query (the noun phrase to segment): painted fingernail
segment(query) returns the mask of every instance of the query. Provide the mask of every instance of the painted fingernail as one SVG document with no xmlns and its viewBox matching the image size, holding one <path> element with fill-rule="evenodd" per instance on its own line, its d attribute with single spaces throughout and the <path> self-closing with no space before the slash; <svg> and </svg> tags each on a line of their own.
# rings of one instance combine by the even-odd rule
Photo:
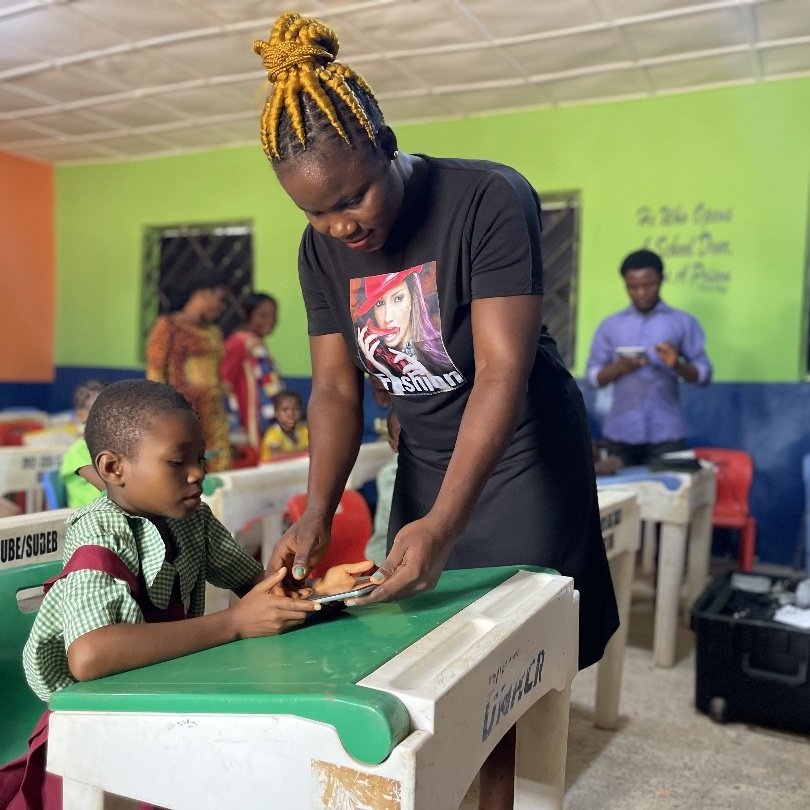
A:
<svg viewBox="0 0 810 810">
<path fill-rule="evenodd" d="M 297 578 L 302 578 L 305 574 L 305 568 L 300 565 L 296 565 L 293 570 L 294 576 Z"/>
<path fill-rule="evenodd" d="M 371 576 L 371 580 L 373 580 L 377 582 L 381 582 L 383 580 L 384 576 L 380 571 L 376 572 Z"/>
</svg>

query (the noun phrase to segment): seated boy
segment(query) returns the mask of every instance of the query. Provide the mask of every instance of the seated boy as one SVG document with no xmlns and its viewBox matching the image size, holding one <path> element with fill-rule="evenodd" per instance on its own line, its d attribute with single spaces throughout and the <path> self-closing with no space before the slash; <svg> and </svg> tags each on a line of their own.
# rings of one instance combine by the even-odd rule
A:
<svg viewBox="0 0 810 810">
<path fill-rule="evenodd" d="M 201 500 L 205 450 L 202 426 L 186 399 L 169 385 L 145 380 L 127 380 L 109 385 L 100 393 L 89 414 L 85 434 L 94 465 L 108 493 L 69 516 L 64 554 L 66 566 L 47 592 L 23 652 L 23 664 L 30 687 L 45 702 L 52 693 L 76 681 L 93 679 L 184 655 L 242 638 L 278 634 L 300 625 L 321 606 L 305 597 L 310 589 L 288 593 L 283 589 L 284 568 L 266 578 L 261 566 L 241 548 Z M 47 712 L 32 737 L 23 792 L 37 791 L 48 802 L 61 793 L 60 778 L 44 772 Z M 352 588 L 356 574 L 370 569 L 370 561 L 333 567 L 314 587 L 318 593 L 334 593 Z M 235 592 L 244 598 L 228 609 L 204 616 L 205 581 Z M 12 772 L 22 774 L 13 762 L 0 771 L 0 801 L 7 793 Z"/>
<path fill-rule="evenodd" d="M 61 462 L 59 473 L 65 487 L 67 506 L 73 508 L 84 506 L 99 497 L 105 485 L 93 467 L 93 463 L 84 436 L 80 435 L 66 451 Z M 73 405 L 76 417 L 81 426 L 82 434 L 92 405 L 101 390 L 105 387 L 105 383 L 99 380 L 91 379 L 80 384 L 73 392 Z"/>
<path fill-rule="evenodd" d="M 286 389 L 273 396 L 276 423 L 270 426 L 265 433 L 262 441 L 260 459 L 263 462 L 283 457 L 288 454 L 297 453 L 308 449 L 308 427 L 302 422 L 303 406 L 300 395 L 294 391 Z"/>
</svg>

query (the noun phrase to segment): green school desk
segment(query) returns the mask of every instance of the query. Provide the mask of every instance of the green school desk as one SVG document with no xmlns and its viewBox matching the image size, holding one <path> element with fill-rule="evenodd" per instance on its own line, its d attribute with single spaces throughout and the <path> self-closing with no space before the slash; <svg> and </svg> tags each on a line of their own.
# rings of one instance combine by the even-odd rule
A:
<svg viewBox="0 0 810 810">
<path fill-rule="evenodd" d="M 445 571 L 436 590 L 396 603 L 352 609 L 278 637 L 244 640 L 168 662 L 69 687 L 53 696 L 48 768 L 64 777 L 64 810 L 100 810 L 105 790 L 178 810 L 277 808 L 406 810 L 442 810 L 458 806 L 483 761 L 509 727 L 517 723 L 516 806 L 525 809 L 562 807 L 570 686 L 577 667 L 578 599 L 571 579 L 537 569 L 505 568 Z"/>
</svg>

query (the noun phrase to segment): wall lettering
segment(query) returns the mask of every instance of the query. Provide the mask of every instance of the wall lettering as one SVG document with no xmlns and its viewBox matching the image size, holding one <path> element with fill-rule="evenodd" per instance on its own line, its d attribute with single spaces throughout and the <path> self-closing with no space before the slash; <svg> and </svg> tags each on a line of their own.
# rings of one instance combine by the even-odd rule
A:
<svg viewBox="0 0 810 810">
<path fill-rule="evenodd" d="M 724 294 L 732 281 L 733 250 L 729 232 L 733 218 L 733 208 L 700 201 L 690 205 L 680 203 L 655 206 L 645 204 L 638 207 L 635 213 L 635 223 L 642 232 L 642 246 L 659 254 L 664 261 L 667 282 L 687 286 L 702 292 Z"/>
</svg>

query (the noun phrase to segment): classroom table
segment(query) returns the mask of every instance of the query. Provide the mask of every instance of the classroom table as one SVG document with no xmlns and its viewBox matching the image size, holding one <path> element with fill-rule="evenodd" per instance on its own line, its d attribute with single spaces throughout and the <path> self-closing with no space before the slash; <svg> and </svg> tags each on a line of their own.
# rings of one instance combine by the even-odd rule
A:
<svg viewBox="0 0 810 810">
<path fill-rule="evenodd" d="M 656 472 L 644 467 L 628 467 L 611 476 L 597 476 L 597 486 L 601 489 L 619 487 L 634 491 L 637 497 L 646 537 L 652 537 L 652 524 L 661 524 L 657 571 L 653 661 L 655 666 L 670 667 L 675 664 L 676 642 L 681 587 L 685 563 L 687 567 L 686 586 L 687 605 L 691 605 L 703 590 L 708 577 L 712 529 L 712 513 L 715 495 L 715 471 L 706 464 L 694 472 Z"/>
<path fill-rule="evenodd" d="M 635 493 L 629 489 L 611 488 L 598 491 L 598 497 L 602 532 L 619 612 L 620 625 L 612 637 L 598 666 L 594 723 L 597 727 L 612 730 L 618 727 L 619 703 L 623 663 L 628 631 L 635 559 L 640 543 L 640 519 L 638 502 Z"/>
<path fill-rule="evenodd" d="M 58 468 L 65 450 L 63 446 L 56 445 L 30 446 L 0 446 L 0 495 L 18 492 L 25 492 L 25 509 L 26 513 L 42 511 L 44 503 L 42 481 L 42 475 Z"/>
<path fill-rule="evenodd" d="M 53 695 L 47 768 L 64 777 L 64 810 L 101 810 L 105 791 L 179 810 L 275 808 L 407 810 L 444 810 L 458 806 L 486 757 L 506 731 L 516 723 L 516 808 L 562 808 L 571 680 L 577 669 L 578 599 L 572 580 L 543 570 L 511 567 L 444 572 L 436 589 L 400 602 L 347 609 L 281 636 L 244 640 L 130 672 L 70 686 Z"/>
<path fill-rule="evenodd" d="M 205 481 L 206 494 L 204 498 L 217 518 L 235 535 L 255 519 L 263 521 L 261 561 L 266 565 L 275 542 L 281 537 L 284 516 L 288 502 L 292 496 L 306 491 L 309 468 L 309 456 L 303 456 L 272 462 L 255 467 L 212 474 Z M 394 452 L 385 440 L 361 444 L 358 455 L 346 485 L 350 489 L 358 489 L 366 482 L 374 479 L 380 468 L 393 458 Z"/>
</svg>

